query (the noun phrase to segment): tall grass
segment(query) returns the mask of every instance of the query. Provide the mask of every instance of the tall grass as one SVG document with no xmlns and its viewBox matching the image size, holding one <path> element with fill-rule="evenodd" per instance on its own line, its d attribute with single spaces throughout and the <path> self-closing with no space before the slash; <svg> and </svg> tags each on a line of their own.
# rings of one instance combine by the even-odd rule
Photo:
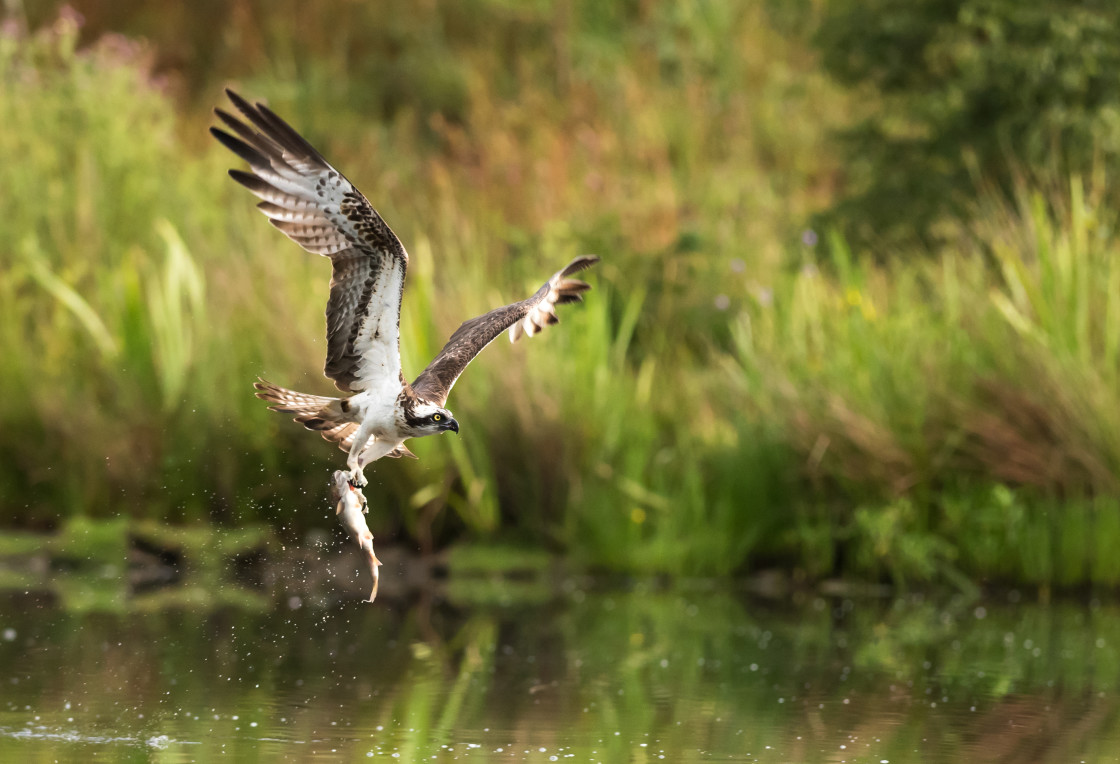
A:
<svg viewBox="0 0 1120 764">
<path fill-rule="evenodd" d="M 1024 184 L 1019 207 L 1009 208 L 985 196 L 973 242 L 931 260 L 880 265 L 853 258 L 842 240 L 832 238 L 821 252 L 806 250 L 801 270 L 782 279 L 741 315 L 735 333 L 740 376 L 753 387 L 803 461 L 803 475 L 816 489 L 802 499 L 803 522 L 789 539 L 817 575 L 841 567 L 866 574 L 887 573 L 901 582 L 942 577 L 962 583 L 961 571 L 1000 579 L 1068 583 L 1118 581 L 1097 540 L 1115 541 L 1117 457 L 1116 360 L 1112 322 L 1118 308 L 1116 259 L 1120 249 L 1109 211 L 1099 204 L 1101 189 L 1074 178 L 1063 191 L 1045 193 Z"/>
<path fill-rule="evenodd" d="M 500 340 L 477 359 L 449 399 L 463 432 L 414 443 L 420 461 L 384 461 L 370 467 L 371 522 L 380 538 L 396 532 L 430 549 L 460 539 L 500 536 L 565 552 L 587 566 L 643 573 L 719 574 L 778 565 L 810 579 L 843 573 L 910 583 L 940 579 L 965 588 L 976 577 L 1044 583 L 1116 582 L 1120 573 L 1106 552 L 1119 539 L 1120 409 L 1115 402 L 1120 310 L 1116 228 L 1098 177 L 1053 185 L 1023 180 L 1018 206 L 981 193 L 971 239 L 940 253 L 853 254 L 838 237 L 800 230 L 800 221 L 827 202 L 836 165 L 824 141 L 828 124 L 859 114 L 850 97 L 827 85 L 791 24 L 781 29 L 761 5 L 658 4 L 617 12 L 587 2 L 513 10 L 503 2 L 478 2 L 469 19 L 449 4 L 422 6 L 377 27 L 360 4 L 329 14 L 281 3 L 306 25 L 295 48 L 288 26 L 262 23 L 250 7 L 232 23 L 222 72 L 195 72 L 185 89 L 152 76 L 154 51 L 112 35 L 81 49 L 71 15 L 30 35 L 7 28 L 0 40 L 0 154 L 10 156 L 0 208 L 0 504 L 8 522 L 50 528 L 62 516 L 128 514 L 171 521 L 270 522 L 291 537 L 327 520 L 325 481 L 343 455 L 302 428 L 266 412 L 249 387 L 257 375 L 313 394 L 331 392 L 320 373 L 327 261 L 301 252 L 268 226 L 224 172 L 235 160 L 202 138 L 226 71 L 242 72 L 241 91 L 270 101 L 361 187 L 405 242 L 412 258 L 401 325 L 404 373 L 417 375 L 460 321 L 528 293 L 576 253 L 602 254 L 586 304 L 564 309 L 560 326 L 513 346 Z M 376 55 L 406 48 L 432 64 Z M 365 36 L 387 35 L 385 48 L 359 45 Z"/>
<path fill-rule="evenodd" d="M 278 284 L 267 265 L 238 263 L 227 256 L 245 245 L 234 226 L 227 242 L 216 246 L 209 234 L 227 204 L 220 165 L 211 158 L 186 155 L 169 101 L 147 74 L 143 49 L 115 38 L 78 52 L 75 21 L 65 17 L 33 37 L 8 32 L 0 46 L 0 67 L 6 85 L 0 103 L 5 129 L 0 133 L 3 155 L 20 159 L 6 164 L 0 244 L 5 360 L 2 370 L 5 469 L 1 478 L 8 516 L 44 525 L 72 513 L 111 514 L 128 505 L 136 512 L 170 518 L 201 519 L 251 498 L 258 489 L 243 477 L 261 459 L 253 447 L 267 444 L 267 419 L 242 392 L 261 367 L 261 344 L 244 338 L 260 337 L 270 318 L 263 295 L 298 291 L 298 283 Z"/>
</svg>

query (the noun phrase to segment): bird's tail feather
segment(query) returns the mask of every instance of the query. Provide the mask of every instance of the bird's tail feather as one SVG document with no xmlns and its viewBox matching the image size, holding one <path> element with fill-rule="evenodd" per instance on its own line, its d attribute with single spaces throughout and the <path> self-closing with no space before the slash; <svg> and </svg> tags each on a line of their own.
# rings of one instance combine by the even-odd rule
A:
<svg viewBox="0 0 1120 764">
<path fill-rule="evenodd" d="M 294 420 L 309 429 L 319 431 L 324 439 L 337 443 L 341 450 L 349 452 L 359 426 L 348 413 L 343 410 L 344 399 L 311 395 L 289 390 L 260 379 L 254 385 L 257 397 L 274 404 L 268 408 L 273 411 L 295 414 Z M 402 443 L 385 456 L 392 458 L 418 458 Z"/>
<path fill-rule="evenodd" d="M 346 416 L 342 406 L 343 400 L 338 398 L 310 395 L 286 389 L 261 379 L 253 385 L 257 389 L 256 396 L 272 404 L 269 408 L 273 411 L 295 414 L 294 421 L 299 422 L 309 429 L 319 431 L 326 440 L 338 443 L 343 450 L 349 450 L 352 437 L 358 426 Z"/>
<path fill-rule="evenodd" d="M 256 396 L 275 405 L 270 406 L 270 410 L 285 413 L 305 414 L 319 411 L 339 402 L 341 399 L 305 394 L 282 388 L 261 379 L 253 385 L 257 391 Z"/>
</svg>

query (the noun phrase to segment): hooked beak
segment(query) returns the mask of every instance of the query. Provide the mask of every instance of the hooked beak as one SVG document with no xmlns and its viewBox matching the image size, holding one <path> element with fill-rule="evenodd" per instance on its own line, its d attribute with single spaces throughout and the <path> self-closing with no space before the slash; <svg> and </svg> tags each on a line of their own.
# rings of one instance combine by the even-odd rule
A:
<svg viewBox="0 0 1120 764">
<path fill-rule="evenodd" d="M 453 418 L 449 418 L 447 422 L 443 425 L 442 430 L 450 430 L 458 434 L 459 432 L 459 426 L 457 421 Z"/>
</svg>

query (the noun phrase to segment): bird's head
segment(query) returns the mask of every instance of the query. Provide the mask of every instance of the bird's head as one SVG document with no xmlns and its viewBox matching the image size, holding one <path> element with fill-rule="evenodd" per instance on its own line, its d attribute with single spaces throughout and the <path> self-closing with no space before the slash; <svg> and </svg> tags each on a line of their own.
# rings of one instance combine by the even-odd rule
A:
<svg viewBox="0 0 1120 764">
<path fill-rule="evenodd" d="M 406 414 L 406 422 L 408 426 L 414 433 L 411 437 L 420 437 L 446 431 L 459 432 L 459 425 L 449 410 L 433 404 L 424 402 L 413 407 L 411 411 Z"/>
</svg>

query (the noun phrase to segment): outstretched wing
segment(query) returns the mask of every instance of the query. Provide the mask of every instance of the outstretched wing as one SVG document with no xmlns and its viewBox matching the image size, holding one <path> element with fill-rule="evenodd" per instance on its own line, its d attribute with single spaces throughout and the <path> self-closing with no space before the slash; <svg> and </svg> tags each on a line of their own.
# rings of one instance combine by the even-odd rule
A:
<svg viewBox="0 0 1120 764">
<path fill-rule="evenodd" d="M 580 280 L 569 278 L 572 274 L 590 267 L 600 260 L 597 256 L 587 255 L 576 258 L 563 269 L 555 274 L 532 297 L 494 310 L 463 323 L 454 333 L 437 356 L 412 384 L 414 391 L 425 400 L 443 406 L 454 383 L 474 357 L 504 330 L 509 329 L 511 342 L 516 341 L 524 332 L 531 336 L 547 325 L 558 323 L 555 305 L 582 300 L 581 294 L 591 286 Z"/>
<path fill-rule="evenodd" d="M 231 169 L 230 175 L 262 200 L 258 205 L 270 222 L 307 251 L 329 257 L 334 264 L 327 307 L 327 354 L 324 372 L 343 391 L 360 391 L 385 378 L 395 382 L 400 379 L 399 316 L 408 256 L 400 241 L 360 192 L 289 125 L 262 104 L 251 105 L 229 89 L 225 92 L 250 125 L 217 108 L 214 112 L 235 135 L 213 127 L 210 132 L 229 149 L 249 163 L 252 173 Z"/>
</svg>

